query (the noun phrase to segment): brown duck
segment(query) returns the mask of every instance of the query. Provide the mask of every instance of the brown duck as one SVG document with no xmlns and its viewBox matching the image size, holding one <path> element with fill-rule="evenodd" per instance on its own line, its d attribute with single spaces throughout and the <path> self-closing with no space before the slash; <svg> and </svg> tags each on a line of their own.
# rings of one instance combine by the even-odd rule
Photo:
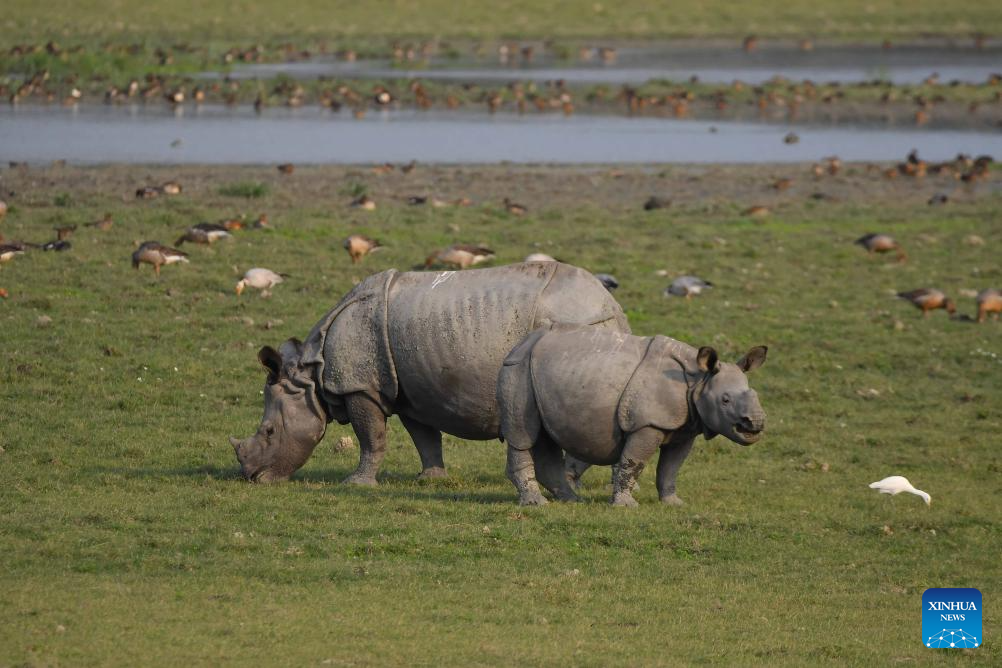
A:
<svg viewBox="0 0 1002 668">
<path fill-rule="evenodd" d="M 107 231 L 111 229 L 114 223 L 113 219 L 110 213 L 106 213 L 101 220 L 85 223 L 85 227 L 93 227 L 103 231 Z"/>
<path fill-rule="evenodd" d="M 343 246 L 350 256 L 353 264 L 360 262 L 365 255 L 383 248 L 378 241 L 363 235 L 357 234 L 348 237 L 343 241 Z"/>
<path fill-rule="evenodd" d="M 225 226 L 213 223 L 200 223 L 187 229 L 184 234 L 175 241 L 175 245 L 181 246 L 185 241 L 189 242 L 203 244 L 210 244 L 220 239 L 227 238 L 232 236 Z"/>
<path fill-rule="evenodd" d="M 370 211 L 376 209 L 376 201 L 367 195 L 361 195 L 353 200 L 349 205 L 353 208 L 358 208 Z"/>
<path fill-rule="evenodd" d="M 977 321 L 980 323 L 985 321 L 987 315 L 992 313 L 993 319 L 998 320 L 1001 312 L 1002 314 L 1002 293 L 997 289 L 985 289 L 978 294 L 976 300 L 978 311 Z"/>
<path fill-rule="evenodd" d="M 0 243 L 0 262 L 7 262 L 13 259 L 15 256 L 23 254 L 25 251 L 25 245 L 19 242 L 8 242 L 4 243 Z"/>
<path fill-rule="evenodd" d="M 76 224 L 64 226 L 59 226 L 52 228 L 56 231 L 58 240 L 64 240 L 69 238 L 77 228 Z"/>
<path fill-rule="evenodd" d="M 907 255 L 898 242 L 892 237 L 888 235 L 879 233 L 871 233 L 865 235 L 854 241 L 854 244 L 864 247 L 870 254 L 877 253 L 884 253 L 896 251 L 896 255 L 899 262 L 903 262 L 907 259 Z"/>
<path fill-rule="evenodd" d="M 503 203 L 506 211 L 512 215 L 523 216 L 528 213 L 528 209 L 523 205 L 511 201 L 509 197 L 504 197 Z"/>
<path fill-rule="evenodd" d="M 908 301 L 921 310 L 923 317 L 927 317 L 929 311 L 941 308 L 946 310 L 951 316 L 957 311 L 954 302 L 941 291 L 933 288 L 923 288 L 907 292 L 901 292 L 897 293 L 897 297 Z"/>
<path fill-rule="evenodd" d="M 142 243 L 132 255 L 132 266 L 138 270 L 142 262 L 153 265 L 156 276 L 160 277 L 160 266 L 178 263 L 189 263 L 187 253 L 163 245 L 156 241 L 148 241 Z"/>
<path fill-rule="evenodd" d="M 455 244 L 445 249 L 437 251 L 428 257 L 425 263 L 426 268 L 437 264 L 442 264 L 454 266 L 464 269 L 494 257 L 494 251 L 487 247 L 463 244 Z"/>
</svg>

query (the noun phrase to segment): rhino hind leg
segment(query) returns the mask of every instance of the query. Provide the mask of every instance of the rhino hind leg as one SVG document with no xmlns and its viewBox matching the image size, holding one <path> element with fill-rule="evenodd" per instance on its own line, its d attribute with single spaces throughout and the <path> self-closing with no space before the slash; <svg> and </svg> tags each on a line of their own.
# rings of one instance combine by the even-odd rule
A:
<svg viewBox="0 0 1002 668">
<path fill-rule="evenodd" d="M 406 415 L 400 414 L 400 419 L 408 433 L 411 437 L 418 451 L 422 465 L 422 472 L 418 475 L 419 479 L 426 479 L 443 478 L 447 476 L 442 454 L 442 435 L 440 431 L 416 421 Z"/>
<path fill-rule="evenodd" d="M 565 473 L 564 452 L 544 433 L 540 433 L 531 451 L 536 473 L 539 483 L 553 495 L 555 499 L 562 501 L 578 501 L 579 498 L 571 486 Z"/>
<path fill-rule="evenodd" d="M 519 505 L 547 505 L 547 501 L 540 491 L 535 472 L 534 460 L 531 450 L 521 450 L 509 444 L 506 472 L 507 476 L 516 488 L 519 494 Z"/>
<path fill-rule="evenodd" d="M 591 464 L 578 459 L 569 454 L 565 454 L 564 463 L 564 475 L 567 482 L 572 490 L 579 490 L 581 484 L 580 480 L 583 475 L 591 466 Z"/>
<path fill-rule="evenodd" d="M 342 482 L 346 483 L 371 486 L 377 485 L 376 474 L 386 453 L 386 417 L 377 404 L 362 393 L 354 393 L 345 396 L 345 404 L 350 422 L 359 440 L 360 448 L 360 460 L 357 469 Z"/>
</svg>

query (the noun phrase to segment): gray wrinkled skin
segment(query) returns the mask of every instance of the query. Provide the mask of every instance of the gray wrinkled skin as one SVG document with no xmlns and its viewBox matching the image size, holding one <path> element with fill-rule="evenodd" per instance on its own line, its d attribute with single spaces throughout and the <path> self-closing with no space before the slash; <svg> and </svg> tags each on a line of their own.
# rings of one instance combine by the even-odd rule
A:
<svg viewBox="0 0 1002 668">
<path fill-rule="evenodd" d="M 531 331 L 563 322 L 628 333 L 630 329 L 620 307 L 599 281 L 583 269 L 545 261 L 458 272 L 398 272 L 391 270 L 366 278 L 316 325 L 303 344 L 291 339 L 278 352 L 266 347 L 258 355 L 270 373 L 265 389 L 265 413 L 257 433 L 245 440 L 231 439 L 245 478 L 260 482 L 284 480 L 303 465 L 321 439 L 327 422 L 351 423 L 360 443 L 360 463 L 346 482 L 372 485 L 385 452 L 386 417 L 397 413 L 418 449 L 425 478 L 445 475 L 441 452 L 441 432 L 469 439 L 494 439 L 500 431 L 500 416 L 496 401 L 496 387 L 501 365 L 508 352 Z"/>
<path fill-rule="evenodd" d="M 669 504 L 682 504 L 675 492 L 676 475 L 700 432 L 708 439 L 720 434 L 743 446 L 758 441 L 765 426 L 765 416 L 755 391 L 749 388 L 746 373 L 763 364 L 768 350 L 763 346 L 754 348 L 735 364 L 720 362 L 711 347 L 696 348 L 666 337 L 642 337 L 596 328 L 556 327 L 533 332 L 505 358 L 496 391 L 501 412 L 501 436 L 508 444 L 508 472 L 523 505 L 539 505 L 546 502 L 539 489 L 539 482 L 558 499 L 574 499 L 573 485 L 590 464 L 613 465 L 613 504 L 636 505 L 631 493 L 638 476 L 650 458 L 659 450 L 657 484 L 661 500 Z M 567 476 L 562 453 L 568 454 Z"/>
</svg>

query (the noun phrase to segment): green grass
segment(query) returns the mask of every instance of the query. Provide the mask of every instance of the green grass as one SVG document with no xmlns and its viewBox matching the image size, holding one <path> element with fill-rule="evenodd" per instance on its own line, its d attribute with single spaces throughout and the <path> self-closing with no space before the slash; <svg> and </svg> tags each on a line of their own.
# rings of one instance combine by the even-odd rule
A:
<svg viewBox="0 0 1002 668">
<path fill-rule="evenodd" d="M 8 0 L 4 43 L 56 37 L 61 43 L 73 38 L 100 40 L 187 40 L 202 43 L 208 40 L 241 40 L 253 44 L 270 37 L 295 40 L 316 39 L 365 42 L 365 38 L 441 38 L 452 39 L 633 37 L 631 38 L 741 36 L 751 33 L 773 37 L 827 36 L 838 39 L 875 39 L 937 35 L 967 36 L 975 31 L 998 34 L 1002 29 L 1002 12 L 992 3 L 947 4 L 930 0 L 846 0 L 842 2 L 799 0 L 778 3 L 759 0 L 737 3 L 721 0 L 686 0 L 665 5 L 636 0 L 612 3 L 587 0 L 556 0 L 544 3 L 521 0 L 460 4 L 439 0 L 332 3 L 310 0 L 294 3 L 238 1 L 229 3 L 182 0 L 161 6 L 129 0 L 102 3 L 59 0 L 44 3 Z"/>
<path fill-rule="evenodd" d="M 0 283 L 12 296 L 0 304 L 0 388 L 4 399 L 0 435 L 0 665 L 157 665 L 241 663 L 306 665 L 885 665 L 890 663 L 982 665 L 999 664 L 1000 521 L 1001 325 L 949 321 L 941 311 L 925 321 L 890 292 L 934 284 L 953 294 L 968 314 L 974 302 L 958 290 L 999 285 L 1000 199 L 994 181 L 939 208 L 925 207 L 926 190 L 950 187 L 947 181 L 872 183 L 852 166 L 836 179 L 809 182 L 802 167 L 628 169 L 622 177 L 598 170 L 418 168 L 413 175 L 379 178 L 360 168 L 300 168 L 289 178 L 264 168 L 69 168 L 0 172 L 4 192 L 15 191 L 11 212 L 0 228 L 9 237 L 42 240 L 56 223 L 89 222 L 110 211 L 117 223 L 108 234 L 81 227 L 68 254 L 31 253 L 0 266 Z M 254 356 L 258 347 L 302 335 L 358 278 L 389 267 L 410 268 L 436 246 L 455 241 L 489 243 L 506 263 L 537 249 L 619 278 L 618 296 L 638 334 L 665 333 L 734 358 L 753 344 L 770 345 L 770 361 L 752 377 L 770 419 L 766 437 L 752 448 L 701 439 L 679 477 L 683 509 L 658 504 L 651 469 L 642 477 L 638 510 L 608 508 L 607 468 L 586 474 L 583 504 L 521 509 L 504 474 L 504 446 L 445 438 L 449 480 L 418 484 L 419 457 L 394 417 L 380 488 L 357 490 L 336 483 L 353 469 L 358 451 L 335 453 L 331 445 L 351 429 L 334 425 L 308 465 L 288 484 L 258 487 L 239 481 L 227 434 L 248 435 L 259 423 L 263 373 Z M 165 268 L 160 282 L 128 266 L 134 240 L 172 240 L 187 224 L 237 214 L 221 187 L 235 183 L 269 184 L 248 215 L 268 211 L 274 230 L 237 232 L 235 241 L 191 249 L 192 264 Z M 985 646 L 954 653 L 920 646 L 921 592 L 939 586 L 978 586 L 985 596 Z M 860 232 L 886 230 L 906 243 L 911 261 L 904 265 L 868 257 L 850 243 Z M 692 303 L 661 298 L 660 268 L 703 275 L 717 287 Z M 293 275 L 269 300 L 232 294 L 240 271 L 261 265 Z M 906 475 L 934 501 L 878 496 L 865 485 L 894 472 Z M 387 248 L 353 268 L 339 241 L 352 231 L 375 235 Z M 479 204 L 466 208 L 405 207 L 398 199 L 427 187 L 450 199 L 466 193 Z M 183 196 L 144 202 L 121 199 L 136 186 L 171 178 L 184 183 Z M 343 186 L 362 183 L 380 205 L 374 213 L 350 210 Z M 674 207 L 647 215 L 638 206 L 651 191 L 676 194 Z M 774 199 L 775 215 L 754 223 L 739 212 L 754 199 Z M 527 219 L 510 219 L 497 206 L 502 191 L 531 206 Z M 784 195 L 765 195 L 767 180 L 786 173 L 799 181 Z M 813 190 L 857 193 L 834 204 L 807 200 Z M 72 208 L 53 205 L 57 193 L 69 193 Z M 985 238 L 984 247 L 963 243 L 971 233 Z"/>
<path fill-rule="evenodd" d="M 228 197 L 240 197 L 250 199 L 256 199 L 261 198 L 267 195 L 269 191 L 269 186 L 265 183 L 254 181 L 244 181 L 224 185 L 219 188 L 219 194 Z"/>
</svg>

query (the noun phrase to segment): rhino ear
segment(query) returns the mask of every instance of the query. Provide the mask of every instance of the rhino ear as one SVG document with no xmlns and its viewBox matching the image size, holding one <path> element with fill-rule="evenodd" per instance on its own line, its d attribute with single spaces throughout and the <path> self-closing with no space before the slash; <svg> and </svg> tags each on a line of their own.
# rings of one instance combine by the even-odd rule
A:
<svg viewBox="0 0 1002 668">
<path fill-rule="evenodd" d="M 296 338 L 291 338 L 280 345 L 279 350 L 281 355 L 281 359 L 294 358 L 298 359 L 302 355 L 303 345 L 301 341 Z"/>
<path fill-rule="evenodd" d="M 766 360 L 768 348 L 765 346 L 756 346 L 750 350 L 737 362 L 737 365 L 745 374 L 761 366 Z"/>
<path fill-rule="evenodd" d="M 699 348 L 697 355 L 697 365 L 701 371 L 711 373 L 716 373 L 719 369 L 718 355 L 714 348 L 708 346 L 704 346 Z"/>
<path fill-rule="evenodd" d="M 269 346 L 263 346 L 258 353 L 258 358 L 262 365 L 266 367 L 269 371 L 268 379 L 267 380 L 268 384 L 274 384 L 280 378 L 282 370 L 282 358 L 278 351 Z"/>
</svg>

